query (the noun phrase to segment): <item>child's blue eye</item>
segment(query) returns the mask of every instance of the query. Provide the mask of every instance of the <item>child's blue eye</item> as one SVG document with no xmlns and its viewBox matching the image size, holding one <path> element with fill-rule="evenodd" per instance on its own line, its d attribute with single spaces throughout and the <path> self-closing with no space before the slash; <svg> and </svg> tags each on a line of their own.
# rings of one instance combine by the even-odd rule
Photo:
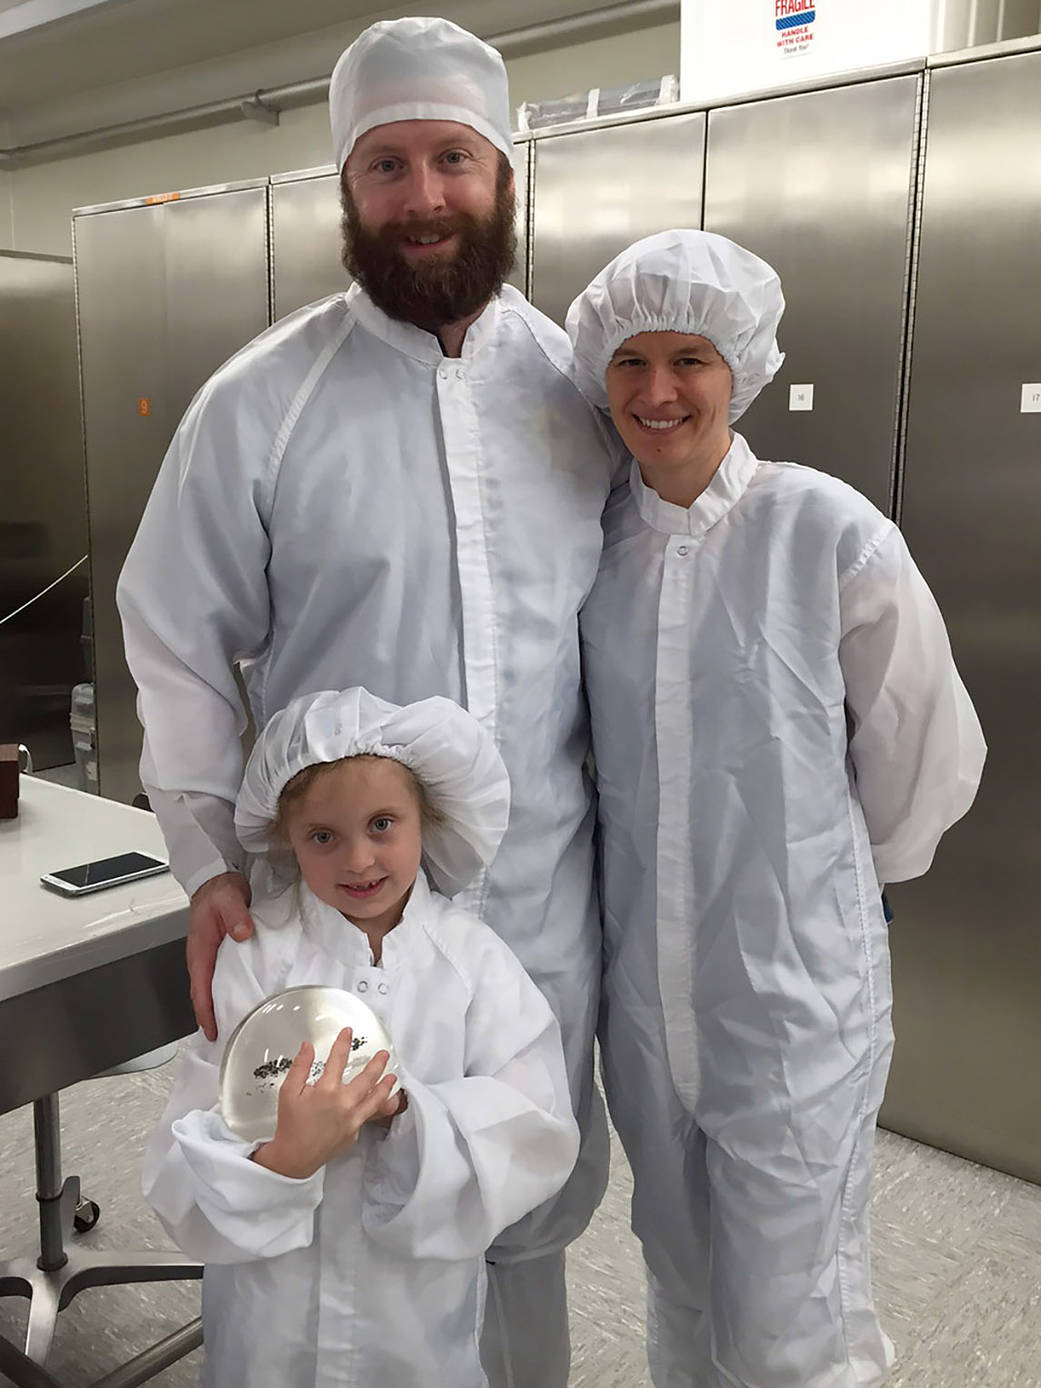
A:
<svg viewBox="0 0 1041 1388">
<path fill-rule="evenodd" d="M 389 817 L 381 816 L 372 821 L 372 826 L 373 830 L 379 833 L 386 832 L 391 826 L 392 821 Z"/>
<path fill-rule="evenodd" d="M 330 830 L 317 830 L 311 835 L 314 842 L 320 845 L 326 845 L 331 842 L 333 836 Z"/>
</svg>

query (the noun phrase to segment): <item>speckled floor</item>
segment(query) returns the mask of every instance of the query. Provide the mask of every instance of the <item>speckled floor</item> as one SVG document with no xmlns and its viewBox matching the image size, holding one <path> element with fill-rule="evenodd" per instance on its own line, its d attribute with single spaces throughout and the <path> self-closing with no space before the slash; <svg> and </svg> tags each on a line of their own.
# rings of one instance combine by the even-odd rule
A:
<svg viewBox="0 0 1041 1388">
<path fill-rule="evenodd" d="M 890 1388 L 1041 1388 L 1041 1189 L 890 1135 L 881 1133 L 876 1168 L 875 1227 L 876 1290 L 881 1313 L 901 1356 Z M 640 1257 L 628 1226 L 629 1173 L 618 1150 L 610 1190 L 590 1230 L 571 1252 L 569 1274 L 574 1347 L 573 1388 L 647 1388 L 642 1338 L 643 1284 Z M 171 1067 L 141 1075 L 94 1081 L 67 1092 L 62 1099 L 65 1169 L 82 1175 L 85 1191 L 103 1206 L 98 1229 L 80 1238 L 100 1245 L 162 1245 L 165 1237 L 138 1194 L 137 1164 L 144 1137 L 158 1115 L 173 1073 Z M 49 1368 L 66 1388 L 79 1388 L 198 1314 L 198 1287 L 194 1284 L 162 1284 L 141 1288 L 101 1289 L 83 1293 L 62 1316 Z M 0 1242 L 6 1255 L 20 1250 L 33 1239 L 35 1225 L 31 1109 L 0 1117 Z M 188 1388 L 198 1382 L 200 1351 L 152 1381 L 163 1388 Z M 24 1302 L 0 1301 L 0 1331 L 15 1339 L 24 1324 Z"/>
</svg>

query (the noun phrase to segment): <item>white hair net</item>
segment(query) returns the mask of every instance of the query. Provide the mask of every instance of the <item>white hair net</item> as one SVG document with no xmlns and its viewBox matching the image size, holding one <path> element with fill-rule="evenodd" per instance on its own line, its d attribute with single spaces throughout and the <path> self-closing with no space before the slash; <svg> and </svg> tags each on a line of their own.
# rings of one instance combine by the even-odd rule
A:
<svg viewBox="0 0 1041 1388">
<path fill-rule="evenodd" d="M 332 74 L 329 97 L 334 152 L 341 171 L 357 139 L 367 131 L 383 124 L 414 119 L 452 121 L 470 126 L 509 157 L 512 150 L 507 74 L 500 53 L 472 34 L 443 18 L 410 17 L 374 23 L 341 55 Z"/>
<path fill-rule="evenodd" d="M 271 848 L 270 831 L 277 815 L 282 788 L 299 772 L 312 765 L 357 755 L 389 757 L 409 767 L 422 783 L 440 822 L 423 826 L 423 860 L 437 889 L 449 896 L 464 888 L 494 857 L 508 822 L 510 798 L 509 775 L 491 737 L 469 713 L 447 698 L 433 697 L 401 708 L 357 687 L 344 691 L 325 691 L 297 698 L 272 717 L 257 740 L 247 764 L 234 813 L 239 842 L 249 851 L 263 853 Z"/>
<path fill-rule="evenodd" d="M 785 307 L 779 277 L 765 261 L 721 235 L 679 228 L 639 240 L 609 263 L 571 304 L 565 324 L 573 346 L 579 385 L 590 400 L 606 409 L 605 373 L 612 355 L 625 340 L 645 331 L 669 331 L 702 336 L 710 341 L 729 366 L 734 379 L 729 414 L 731 424 L 741 416 L 784 361 L 774 334 Z"/>
</svg>

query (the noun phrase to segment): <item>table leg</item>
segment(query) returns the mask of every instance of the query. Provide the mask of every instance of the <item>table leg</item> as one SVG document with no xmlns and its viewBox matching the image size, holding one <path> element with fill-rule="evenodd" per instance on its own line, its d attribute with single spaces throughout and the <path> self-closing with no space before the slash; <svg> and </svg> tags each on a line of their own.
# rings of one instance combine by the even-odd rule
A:
<svg viewBox="0 0 1041 1388">
<path fill-rule="evenodd" d="M 60 1115 L 58 1094 L 48 1094 L 33 1103 L 36 1174 L 36 1197 L 39 1207 L 40 1243 L 41 1251 L 37 1266 L 44 1271 L 56 1271 L 65 1265 L 67 1258 L 64 1248 L 63 1216 L 66 1199 L 61 1170 Z M 78 1189 L 73 1197 L 78 1200 Z"/>
</svg>

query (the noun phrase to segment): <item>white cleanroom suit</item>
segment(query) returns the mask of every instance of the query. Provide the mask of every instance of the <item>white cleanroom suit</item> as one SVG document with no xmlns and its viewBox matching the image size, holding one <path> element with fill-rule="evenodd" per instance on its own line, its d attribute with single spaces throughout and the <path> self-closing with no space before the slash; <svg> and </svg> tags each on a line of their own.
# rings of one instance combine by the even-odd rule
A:
<svg viewBox="0 0 1041 1388">
<path fill-rule="evenodd" d="M 873 1133 L 891 1053 L 889 953 L 879 885 L 925 872 L 941 835 L 971 804 L 985 753 L 978 722 L 955 669 L 941 616 L 896 527 L 848 485 L 808 468 L 757 459 L 737 434 L 711 482 L 688 509 L 665 501 L 644 483 L 638 465 L 607 505 L 601 574 L 583 615 L 583 647 L 600 796 L 605 924 L 605 975 L 601 1038 L 609 1105 L 634 1171 L 633 1223 L 649 1266 L 649 1357 L 655 1388 L 851 1388 L 880 1382 L 892 1353 L 872 1309 L 868 1252 L 868 1200 Z M 705 283 L 739 287 L 747 264 L 728 265 L 727 243 L 699 246 L 681 231 L 643 243 L 619 258 L 628 318 L 610 313 L 611 266 L 573 306 L 568 328 L 587 367 L 602 370 L 605 323 L 617 345 L 639 331 L 671 330 L 708 336 L 731 366 L 735 397 L 771 377 L 780 359 L 773 341 L 781 294 L 723 301 Z M 691 309 L 661 313 L 664 284 Z M 656 303 L 637 313 L 643 270 Z"/>
<path fill-rule="evenodd" d="M 575 1174 L 560 1198 L 506 1234 L 494 1251 L 487 1352 L 495 1388 L 565 1388 L 569 1358 L 562 1250 L 585 1226 L 606 1183 L 606 1126 L 592 1076 L 592 1042 L 600 972 L 600 931 L 591 882 L 592 789 L 583 782 L 588 725 L 579 683 L 577 612 L 594 579 L 611 461 L 600 428 L 566 375 L 570 356 L 563 334 L 511 289 L 492 290 L 498 270 L 472 276 L 467 304 L 462 274 L 429 313 L 379 292 L 380 275 L 355 268 L 392 317 L 357 289 L 301 312 L 246 348 L 201 391 L 176 437 L 125 572 L 119 596 L 147 741 L 142 774 L 168 838 L 175 870 L 190 890 L 237 860 L 227 809 L 237 783 L 240 712 L 228 665 L 242 661 L 254 717 L 260 720 L 301 692 L 356 683 L 401 704 L 441 693 L 465 705 L 493 735 L 508 765 L 515 792 L 509 832 L 493 869 L 467 899 L 527 966 L 561 1022 L 574 1104 L 584 1139 Z M 512 153 L 507 75 L 497 50 L 440 17 L 408 17 L 371 25 L 341 57 L 330 81 L 330 121 L 337 166 L 351 191 L 359 225 L 392 252 L 405 224 L 448 231 L 463 256 L 462 209 L 475 237 L 499 218 L 501 158 Z M 363 166 L 381 186 L 362 196 L 345 166 L 359 137 L 404 123 L 427 123 L 422 157 L 407 147 Z M 488 305 L 465 331 L 460 357 L 445 358 L 437 337 L 412 323 L 440 326 L 450 347 L 485 295 Z M 497 151 L 461 152 L 443 121 L 468 127 Z M 481 215 L 478 193 L 495 173 L 495 219 Z M 446 192 L 454 170 L 470 189 L 473 197 Z M 451 141 L 430 164 L 425 140 Z"/>
<path fill-rule="evenodd" d="M 429 1388 L 435 1384 L 480 1388 L 487 1382 L 477 1353 L 486 1286 L 484 1252 L 500 1230 L 552 1195 L 565 1182 L 578 1150 L 557 1021 L 510 951 L 474 917 L 430 890 L 421 873 L 399 925 L 385 937 L 378 967 L 363 932 L 301 885 L 255 907 L 256 934 L 246 943 L 223 942 L 213 983 L 220 1038 L 214 1045 L 198 1033 L 188 1047 L 176 1086 L 146 1154 L 144 1194 L 178 1244 L 204 1263 L 205 1388 L 377 1388 Z M 255 1145 L 233 1135 L 216 1108 L 221 1054 L 236 1024 L 262 1000 L 289 987 L 308 984 L 344 988 L 363 998 L 391 1032 L 408 1105 L 385 1133 L 368 1123 L 354 1148 L 305 1181 L 283 1177 L 248 1159 Z"/>
<path fill-rule="evenodd" d="M 556 1253 L 584 1229 L 607 1181 L 607 1130 L 592 1074 L 592 1040 L 600 987 L 601 934 L 592 881 L 592 789 L 584 773 L 589 724 L 580 684 L 577 614 L 593 583 L 602 543 L 600 523 L 612 463 L 601 425 L 568 377 L 570 353 L 562 332 L 507 286 L 467 331 L 460 359 L 445 359 L 435 336 L 382 314 L 356 286 L 283 320 L 245 348 L 201 389 L 174 438 L 120 580 L 118 599 L 146 737 L 141 776 L 167 838 L 173 869 L 187 892 L 241 860 L 230 811 L 241 776 L 241 711 L 231 664 L 240 661 L 256 726 L 298 694 L 356 683 L 400 704 L 439 693 L 464 704 L 493 736 L 509 769 L 513 791 L 510 823 L 501 851 L 465 901 L 509 944 L 544 993 L 560 1022 L 583 1148 L 573 1176 L 560 1197 L 525 1220 L 490 1255 L 503 1263 Z M 541 1345 L 518 1328 L 517 1353 Z M 540 1366 L 530 1388 L 554 1381 Z"/>
</svg>

